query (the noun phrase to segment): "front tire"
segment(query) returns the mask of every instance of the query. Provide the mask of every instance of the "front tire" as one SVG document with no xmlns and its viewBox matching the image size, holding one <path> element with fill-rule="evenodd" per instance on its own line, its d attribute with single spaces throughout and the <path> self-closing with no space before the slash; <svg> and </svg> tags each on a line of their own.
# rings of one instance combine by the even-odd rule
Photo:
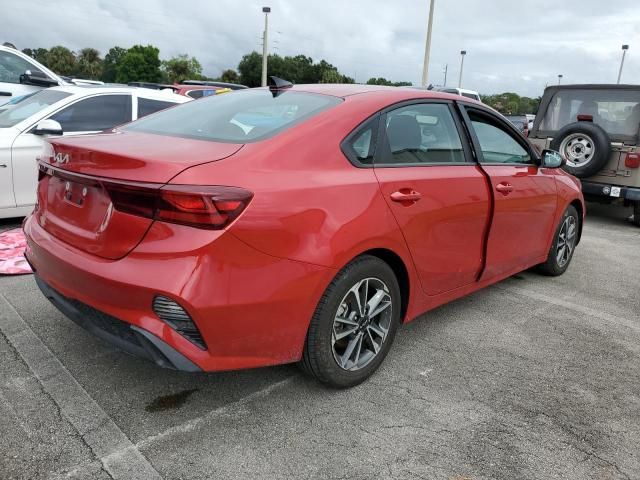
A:
<svg viewBox="0 0 640 480">
<path fill-rule="evenodd" d="M 559 225 L 556 230 L 553 243 L 548 255 L 546 262 L 538 266 L 538 270 L 545 275 L 554 276 L 562 275 L 567 269 L 572 259 L 575 247 L 577 243 L 580 223 L 581 220 L 575 207 L 570 204 L 565 211 Z"/>
<path fill-rule="evenodd" d="M 341 270 L 327 288 L 317 307 L 309 327 L 301 363 L 303 370 L 325 384 L 335 388 L 345 388 L 357 385 L 373 374 L 385 358 L 392 344 L 400 322 L 401 296 L 397 278 L 388 264 L 376 257 L 366 255 L 357 258 Z"/>
</svg>

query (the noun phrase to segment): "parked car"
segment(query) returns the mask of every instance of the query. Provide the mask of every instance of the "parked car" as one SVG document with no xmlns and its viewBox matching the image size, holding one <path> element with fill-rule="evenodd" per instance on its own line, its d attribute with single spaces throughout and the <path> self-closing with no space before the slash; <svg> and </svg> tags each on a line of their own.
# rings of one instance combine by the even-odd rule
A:
<svg viewBox="0 0 640 480">
<path fill-rule="evenodd" d="M 530 140 L 541 148 L 553 148 L 559 150 L 566 158 L 565 170 L 581 179 L 584 195 L 588 200 L 634 206 L 633 222 L 640 227 L 640 85 L 601 84 L 597 85 L 562 85 L 545 88 Z"/>
<path fill-rule="evenodd" d="M 528 136 L 529 130 L 529 121 L 525 115 L 506 115 L 505 118 L 507 118 L 525 137 Z"/>
<path fill-rule="evenodd" d="M 437 91 L 454 94 L 462 96 L 473 99 L 480 102 L 481 101 L 480 96 L 478 92 L 472 90 L 459 88 L 441 87 L 437 87 L 433 90 Z"/>
<path fill-rule="evenodd" d="M 212 86 L 222 88 L 228 88 L 234 90 L 247 89 L 248 87 L 244 85 L 224 82 L 212 81 L 190 80 L 186 80 L 180 83 L 183 85 L 189 85 Z"/>
<path fill-rule="evenodd" d="M 43 90 L 23 99 L 0 113 L 0 218 L 18 217 L 28 214 L 35 204 L 38 172 L 36 158 L 42 154 L 45 142 L 44 137 L 48 135 L 74 135 L 94 133 L 122 124 L 176 104 L 187 102 L 189 98 L 171 93 L 131 87 L 115 87 L 63 86 Z"/>
<path fill-rule="evenodd" d="M 0 106 L 18 97 L 52 86 L 69 85 L 93 84 L 102 82 L 61 77 L 29 56 L 16 49 L 0 45 Z"/>
<path fill-rule="evenodd" d="M 522 135 L 499 114 L 475 101 L 436 92 L 358 85 L 295 85 L 272 78 L 272 88 L 258 88 L 209 97 L 150 116 L 106 134 L 51 140 L 51 151 L 41 159 L 37 209 L 23 224 L 28 241 L 26 253 L 42 292 L 69 318 L 126 351 L 155 361 L 159 365 L 188 371 L 241 369 L 300 361 L 304 369 L 324 383 L 337 387 L 353 386 L 371 375 L 386 357 L 400 323 L 535 265 L 548 275 L 560 275 L 567 269 L 580 236 L 585 208 L 577 180 L 560 169 L 562 156 L 547 149 L 540 157 Z"/>
<path fill-rule="evenodd" d="M 164 84 L 148 82 L 129 82 L 128 85 L 159 90 L 170 90 L 177 94 L 187 96 L 191 98 L 196 99 L 212 95 L 230 90 L 226 88 L 203 85 L 193 85 L 171 84 Z"/>
</svg>

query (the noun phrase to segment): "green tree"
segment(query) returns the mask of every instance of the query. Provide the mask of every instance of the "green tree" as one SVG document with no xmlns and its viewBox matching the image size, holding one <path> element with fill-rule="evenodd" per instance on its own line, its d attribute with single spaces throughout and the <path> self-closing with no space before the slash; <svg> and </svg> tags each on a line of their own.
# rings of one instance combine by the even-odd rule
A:
<svg viewBox="0 0 640 480">
<path fill-rule="evenodd" d="M 191 79 L 201 79 L 202 75 L 202 66 L 195 57 L 189 57 L 186 53 L 162 62 L 162 72 L 165 80 L 171 83 L 179 83 L 184 80 Z"/>
<path fill-rule="evenodd" d="M 57 74 L 67 76 L 73 76 L 76 68 L 76 58 L 73 52 L 67 48 L 62 46 L 56 46 L 47 51 L 45 65 Z"/>
<path fill-rule="evenodd" d="M 160 69 L 161 63 L 159 57 L 159 49 L 150 45 L 144 46 L 140 45 L 136 45 L 127 50 L 118 63 L 116 70 L 116 82 L 121 83 L 127 83 L 132 81 L 155 82 L 161 81 L 162 73 Z"/>
<path fill-rule="evenodd" d="M 223 71 L 221 76 L 220 77 L 220 81 L 222 82 L 233 83 L 239 83 L 240 79 L 239 73 L 232 69 L 228 69 Z"/>
<path fill-rule="evenodd" d="M 91 48 L 84 48 L 77 54 L 76 63 L 75 75 L 81 78 L 97 80 L 101 78 L 103 69 L 103 60 L 100 58 L 100 54 L 98 50 Z"/>
<path fill-rule="evenodd" d="M 366 82 L 369 85 L 373 85 L 394 86 L 398 87 L 403 86 L 411 86 L 412 84 L 411 82 L 401 81 L 397 82 L 393 82 L 382 77 L 377 78 L 373 77 Z"/>
<path fill-rule="evenodd" d="M 127 52 L 127 50 L 117 46 L 111 48 L 105 56 L 103 62 L 102 81 L 111 83 L 116 81 L 117 72 L 117 68 L 122 59 Z"/>
<path fill-rule="evenodd" d="M 238 66 L 238 71 L 240 75 L 241 83 L 249 87 L 256 87 L 260 86 L 261 80 L 262 55 L 254 51 L 243 56 Z"/>
</svg>

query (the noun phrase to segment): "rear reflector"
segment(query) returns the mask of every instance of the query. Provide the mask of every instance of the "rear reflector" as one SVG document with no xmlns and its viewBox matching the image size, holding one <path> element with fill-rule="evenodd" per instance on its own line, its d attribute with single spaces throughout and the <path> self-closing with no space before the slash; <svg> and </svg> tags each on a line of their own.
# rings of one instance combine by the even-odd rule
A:
<svg viewBox="0 0 640 480">
<path fill-rule="evenodd" d="M 625 162 L 625 166 L 628 168 L 639 168 L 640 166 L 640 153 L 629 153 L 626 155 Z"/>
<path fill-rule="evenodd" d="M 238 187 L 218 186 L 203 186 L 167 185 L 161 188 L 153 188 L 147 187 L 142 184 L 125 184 L 104 182 L 104 186 L 110 197 L 115 209 L 122 212 L 157 220 L 207 229 L 223 229 L 239 216 L 254 196 L 250 191 Z"/>
<path fill-rule="evenodd" d="M 156 296 L 153 301 L 153 310 L 158 317 L 191 342 L 200 348 L 206 350 L 206 345 L 196 325 L 186 311 L 176 302 L 169 298 L 162 296 Z"/>
</svg>

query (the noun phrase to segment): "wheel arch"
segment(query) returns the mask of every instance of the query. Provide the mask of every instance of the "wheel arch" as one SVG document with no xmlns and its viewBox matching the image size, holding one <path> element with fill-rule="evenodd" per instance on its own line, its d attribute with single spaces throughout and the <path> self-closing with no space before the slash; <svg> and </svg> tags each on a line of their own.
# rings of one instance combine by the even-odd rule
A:
<svg viewBox="0 0 640 480">
<path fill-rule="evenodd" d="M 367 255 L 376 257 L 388 264 L 393 271 L 399 284 L 401 296 L 401 321 L 404 322 L 407 314 L 409 302 L 410 286 L 409 272 L 403 260 L 398 254 L 391 250 L 386 248 L 374 248 L 363 252 L 349 262 L 348 263 L 361 256 Z"/>
</svg>

